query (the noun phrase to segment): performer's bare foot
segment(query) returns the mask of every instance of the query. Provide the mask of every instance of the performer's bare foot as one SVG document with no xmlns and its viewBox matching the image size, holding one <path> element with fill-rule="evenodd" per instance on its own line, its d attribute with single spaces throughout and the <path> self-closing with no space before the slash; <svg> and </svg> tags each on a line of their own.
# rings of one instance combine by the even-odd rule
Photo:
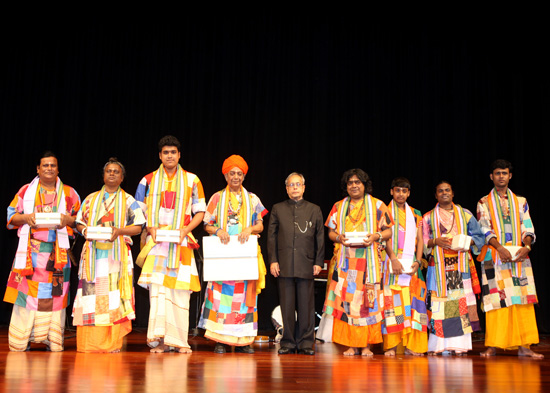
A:
<svg viewBox="0 0 550 393">
<path fill-rule="evenodd" d="M 438 355 L 438 353 L 436 352 L 428 352 L 428 356 L 434 356 L 434 357 Z"/>
<path fill-rule="evenodd" d="M 533 351 L 529 348 L 524 347 L 520 346 L 518 349 L 518 356 L 523 356 L 530 357 L 534 359 L 543 359 L 544 357 L 544 355 Z"/>
<path fill-rule="evenodd" d="M 491 357 L 496 355 L 496 348 L 494 347 L 488 347 L 486 351 L 481 352 L 480 355 L 482 357 Z"/>
<path fill-rule="evenodd" d="M 119 353 L 122 351 L 120 349 L 116 349 L 110 352 L 111 353 Z"/>
<path fill-rule="evenodd" d="M 418 356 L 416 357 L 420 356 L 424 356 L 424 354 L 422 353 L 418 353 L 413 351 L 409 349 L 405 349 L 405 355 Z"/>
<path fill-rule="evenodd" d="M 185 354 L 191 354 L 192 352 L 191 348 L 181 347 L 177 349 L 177 352 Z"/>
<path fill-rule="evenodd" d="M 165 340 L 161 339 L 156 347 L 151 349 L 150 352 L 153 353 L 164 353 L 167 349 L 170 350 L 164 345 L 164 341 Z"/>
<path fill-rule="evenodd" d="M 352 356 L 357 355 L 359 354 L 359 350 L 357 348 L 351 347 L 344 352 L 343 353 L 344 356 Z"/>
<path fill-rule="evenodd" d="M 166 348 L 165 347 L 163 344 L 159 344 L 157 347 L 150 349 L 150 352 L 153 353 L 164 353 Z"/>
<path fill-rule="evenodd" d="M 368 346 L 362 349 L 361 354 L 363 356 L 372 357 L 374 355 L 372 351 L 370 349 L 370 345 L 368 345 Z"/>
<path fill-rule="evenodd" d="M 395 347 L 393 348 L 392 348 L 388 350 L 384 353 L 385 356 L 390 357 L 395 357 L 396 353 Z"/>
<path fill-rule="evenodd" d="M 458 351 L 454 351 L 455 356 L 457 356 L 462 357 L 467 355 L 467 352 Z"/>
</svg>

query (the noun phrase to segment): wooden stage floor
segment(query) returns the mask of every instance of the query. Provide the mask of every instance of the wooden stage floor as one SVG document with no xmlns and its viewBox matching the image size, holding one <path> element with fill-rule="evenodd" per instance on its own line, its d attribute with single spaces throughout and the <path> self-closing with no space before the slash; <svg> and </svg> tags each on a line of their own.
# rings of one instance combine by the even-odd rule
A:
<svg viewBox="0 0 550 393">
<path fill-rule="evenodd" d="M 190 337 L 190 343 L 194 352 L 190 355 L 173 353 L 151 354 L 145 343 L 145 329 L 136 329 L 129 335 L 123 352 L 116 354 L 77 354 L 74 332 L 67 332 L 64 353 L 47 352 L 44 345 L 33 344 L 30 351 L 22 353 L 9 352 L 7 342 L 7 328 L 0 328 L 0 392 L 62 392 L 67 391 L 90 392 L 294 392 L 302 391 L 321 392 L 357 392 L 465 392 L 469 393 L 488 392 L 550 392 L 550 337 L 541 337 L 541 343 L 533 349 L 546 355 L 544 360 L 519 358 L 513 353 L 499 352 L 496 357 L 488 359 L 480 358 L 479 353 L 483 348 L 483 335 L 474 335 L 474 350 L 466 357 L 425 357 L 417 358 L 399 355 L 395 358 L 385 358 L 379 345 L 374 347 L 375 354 L 373 358 L 341 356 L 343 348 L 333 343 L 316 344 L 316 356 L 296 355 L 277 356 L 278 345 L 271 343 L 253 345 L 257 353 L 251 355 L 231 353 L 221 355 L 213 353 L 214 343 L 201 337 Z"/>
</svg>

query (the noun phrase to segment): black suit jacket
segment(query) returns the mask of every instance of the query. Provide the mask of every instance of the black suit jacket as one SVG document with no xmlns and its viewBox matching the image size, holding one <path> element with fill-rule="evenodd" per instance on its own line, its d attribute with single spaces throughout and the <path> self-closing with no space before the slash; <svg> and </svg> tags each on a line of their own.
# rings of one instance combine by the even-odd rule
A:
<svg viewBox="0 0 550 393">
<path fill-rule="evenodd" d="M 268 255 L 269 263 L 279 262 L 281 277 L 294 277 L 308 279 L 313 279 L 313 264 L 323 267 L 325 254 L 324 243 L 324 225 L 321 210 L 318 206 L 303 199 L 297 202 L 290 199 L 273 206 L 268 227 Z"/>
</svg>

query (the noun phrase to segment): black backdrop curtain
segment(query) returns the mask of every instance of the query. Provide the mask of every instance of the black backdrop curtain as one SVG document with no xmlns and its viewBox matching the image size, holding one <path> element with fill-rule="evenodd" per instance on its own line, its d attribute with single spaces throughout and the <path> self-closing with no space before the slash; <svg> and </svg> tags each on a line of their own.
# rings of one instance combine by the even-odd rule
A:
<svg viewBox="0 0 550 393">
<path fill-rule="evenodd" d="M 345 170 L 356 167 L 366 170 L 373 180 L 373 195 L 389 203 L 391 179 L 404 175 L 412 181 L 410 204 L 425 213 L 435 205 L 434 188 L 436 181 L 446 179 L 454 185 L 455 202 L 475 212 L 477 200 L 490 191 L 489 166 L 495 158 L 507 158 L 516 166 L 510 189 L 528 198 L 538 237 L 532 253 L 540 305 L 536 307 L 540 331 L 550 331 L 549 292 L 543 280 L 550 272 L 543 253 L 546 233 L 542 176 L 548 167 L 544 158 L 549 103 L 548 61 L 541 46 L 546 43 L 546 30 L 537 27 L 483 26 L 365 26 L 363 21 L 335 17 L 319 20 L 297 19 L 282 21 L 268 17 L 230 22 L 218 18 L 201 20 L 190 17 L 179 25 L 101 26 L 18 25 L 17 29 L 3 27 L 0 102 L 2 193 L 0 206 L 7 207 L 17 190 L 35 176 L 38 154 L 49 148 L 59 155 L 60 178 L 78 191 L 82 199 L 102 186 L 101 169 L 109 157 L 117 156 L 129 171 L 122 187 L 133 194 L 141 177 L 159 167 L 157 140 L 165 134 L 174 134 L 182 141 L 182 167 L 200 176 L 207 198 L 225 185 L 221 172 L 222 161 L 231 154 L 241 154 L 251 166 L 244 185 L 268 207 L 286 198 L 283 181 L 288 173 L 298 171 L 306 175 L 306 199 L 320 205 L 325 215 L 341 196 L 340 177 Z M 16 231 L 3 230 L 0 235 L 2 294 L 17 245 Z M 270 276 L 259 300 L 260 329 L 270 328 L 270 312 L 278 303 L 275 279 Z M 136 286 L 138 327 L 147 325 L 148 307 L 147 292 Z M 0 304 L 1 325 L 9 323 L 11 304 Z M 327 260 L 333 247 L 327 242 Z M 73 269 L 73 294 L 77 270 Z M 266 256 L 265 237 L 260 240 Z"/>
</svg>

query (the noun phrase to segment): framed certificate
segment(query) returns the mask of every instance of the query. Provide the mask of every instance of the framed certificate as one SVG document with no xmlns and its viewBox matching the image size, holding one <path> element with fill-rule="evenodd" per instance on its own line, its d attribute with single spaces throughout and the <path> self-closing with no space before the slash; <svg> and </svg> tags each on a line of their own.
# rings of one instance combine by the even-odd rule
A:
<svg viewBox="0 0 550 393">
<path fill-rule="evenodd" d="M 36 227 L 41 228 L 55 228 L 61 224 L 61 213 L 35 213 L 35 221 Z"/>
<path fill-rule="evenodd" d="M 258 251 L 257 236 L 251 235 L 245 244 L 240 243 L 237 235 L 231 236 L 228 244 L 222 244 L 220 240 L 217 236 L 209 236 L 203 237 L 203 252 L 204 262 L 203 277 L 204 281 L 224 281 L 257 280 L 259 277 L 258 264 Z"/>
<path fill-rule="evenodd" d="M 156 241 L 157 243 L 161 242 L 178 243 L 179 243 L 180 237 L 180 231 L 178 230 L 174 230 L 158 229 L 156 232 Z"/>
<path fill-rule="evenodd" d="M 461 251 L 465 251 L 469 250 L 471 244 L 472 238 L 473 237 L 465 235 L 463 234 L 459 234 L 461 235 L 457 235 L 452 238 L 452 243 L 451 248 L 452 250 Z"/>
<path fill-rule="evenodd" d="M 412 273 L 413 267 L 412 269 L 413 262 L 414 264 L 414 259 L 410 258 L 411 259 L 403 258 L 399 258 L 399 260 L 401 263 L 403 267 L 403 273 Z M 393 273 L 393 271 L 391 261 L 389 261 L 389 270 L 392 275 Z"/>
<path fill-rule="evenodd" d="M 516 261 L 516 255 L 520 248 L 523 248 L 520 246 L 504 246 L 510 253 L 512 257 L 512 261 Z"/>
<path fill-rule="evenodd" d="M 110 239 L 112 235 L 112 228 L 110 227 L 92 226 L 88 226 L 86 229 L 86 238 L 89 240 L 110 240 Z"/>
<path fill-rule="evenodd" d="M 352 245 L 362 245 L 364 240 L 368 234 L 367 232 L 345 232 L 345 236 L 348 240 L 347 239 L 347 244 Z"/>
</svg>

